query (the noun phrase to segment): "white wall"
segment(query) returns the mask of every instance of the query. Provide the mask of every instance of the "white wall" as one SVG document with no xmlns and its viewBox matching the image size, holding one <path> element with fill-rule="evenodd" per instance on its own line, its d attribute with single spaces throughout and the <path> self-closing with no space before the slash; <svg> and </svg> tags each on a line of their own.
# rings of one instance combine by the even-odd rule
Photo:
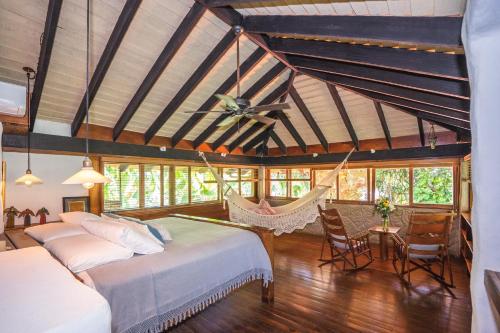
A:
<svg viewBox="0 0 500 333">
<path fill-rule="evenodd" d="M 8 152 L 3 152 L 3 158 L 6 163 L 6 207 L 14 206 L 21 211 L 27 208 L 31 209 L 35 213 L 40 207 L 46 207 L 51 214 L 47 217 L 47 221 L 51 221 L 58 220 L 58 214 L 62 212 L 62 197 L 71 196 L 87 196 L 89 192 L 79 185 L 62 185 L 62 182 L 81 168 L 83 157 L 79 156 L 58 155 L 46 154 L 31 154 L 31 165 L 32 173 L 43 180 L 43 184 L 28 187 L 24 185 L 16 185 L 14 181 L 25 173 L 27 166 L 27 160 L 26 153 Z M 17 219 L 15 224 L 23 224 L 23 219 Z M 32 223 L 38 221 L 38 218 L 32 218 Z"/>
<path fill-rule="evenodd" d="M 500 233 L 500 225 L 498 217 L 500 197 L 500 174 L 498 170 L 500 163 L 499 143 L 500 139 L 500 93 L 500 69 L 498 65 L 500 57 L 500 0 L 470 0 L 464 18 L 462 38 L 465 46 L 469 79 L 471 83 L 471 116 L 472 138 L 472 178 L 474 202 L 472 215 L 473 237 L 473 258 L 471 278 L 471 290 L 473 311 L 472 326 L 472 331 L 480 333 L 491 333 L 499 331 L 492 308 L 485 290 L 484 281 L 484 269 L 500 271 L 500 255 L 498 249 L 498 237 Z"/>
</svg>

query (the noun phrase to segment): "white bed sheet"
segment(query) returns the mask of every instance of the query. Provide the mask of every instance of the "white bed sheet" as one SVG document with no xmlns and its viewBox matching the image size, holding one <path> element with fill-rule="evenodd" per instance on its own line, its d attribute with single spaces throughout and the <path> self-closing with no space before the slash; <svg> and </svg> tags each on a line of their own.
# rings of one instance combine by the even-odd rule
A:
<svg viewBox="0 0 500 333">
<path fill-rule="evenodd" d="M 108 303 L 99 293 L 80 282 L 42 247 L 31 247 L 23 249 L 15 250 L 0 253 L 0 332 L 33 333 L 45 332 L 58 333 L 106 333 L 111 331 L 111 311 Z"/>
</svg>

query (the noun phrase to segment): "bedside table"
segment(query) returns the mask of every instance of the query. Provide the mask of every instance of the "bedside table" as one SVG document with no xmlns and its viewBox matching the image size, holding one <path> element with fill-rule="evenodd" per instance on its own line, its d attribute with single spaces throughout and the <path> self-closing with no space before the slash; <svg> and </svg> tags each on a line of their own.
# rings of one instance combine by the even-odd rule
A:
<svg viewBox="0 0 500 333">
<path fill-rule="evenodd" d="M 7 251 L 15 249 L 14 247 L 4 233 L 0 234 L 0 252 L 1 252 Z"/>
</svg>

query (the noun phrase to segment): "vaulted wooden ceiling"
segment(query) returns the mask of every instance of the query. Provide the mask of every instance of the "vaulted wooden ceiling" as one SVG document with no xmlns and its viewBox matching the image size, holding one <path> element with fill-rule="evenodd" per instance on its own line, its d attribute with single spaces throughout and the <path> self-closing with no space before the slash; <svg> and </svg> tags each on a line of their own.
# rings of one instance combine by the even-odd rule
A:
<svg viewBox="0 0 500 333">
<path fill-rule="evenodd" d="M 357 147 L 362 140 L 384 139 L 390 149 L 393 138 L 414 135 L 426 136 L 430 123 L 436 124 L 436 131 L 454 131 L 460 140 L 469 138 L 469 87 L 460 33 L 465 0 L 285 1 L 161 0 L 93 0 L 91 10 L 91 42 L 90 123 L 110 129 L 114 140 L 129 132 L 137 132 L 148 144 L 155 136 L 168 137 L 171 145 L 197 149 L 203 144 L 214 150 L 253 152 L 267 153 L 268 147 L 286 154 L 287 148 L 298 147 L 305 152 L 309 146 L 319 145 L 327 152 L 331 143 L 350 142 Z M 0 5 L 0 80 L 21 84 L 25 81 L 23 66 L 36 67 L 38 73 L 31 102 L 33 127 L 45 120 L 71 124 L 71 135 L 77 135 L 85 116 L 85 0 L 1 0 Z M 266 114 L 279 120 L 271 127 L 247 121 L 226 130 L 218 130 L 217 125 L 224 117 L 217 114 L 193 115 L 183 111 L 220 108 L 214 93 L 236 95 L 236 55 L 235 38 L 230 26 L 240 24 L 246 29 L 241 39 L 242 73 L 242 93 L 253 105 L 287 101 L 292 107 L 285 116 L 281 111 L 272 111 Z"/>
</svg>

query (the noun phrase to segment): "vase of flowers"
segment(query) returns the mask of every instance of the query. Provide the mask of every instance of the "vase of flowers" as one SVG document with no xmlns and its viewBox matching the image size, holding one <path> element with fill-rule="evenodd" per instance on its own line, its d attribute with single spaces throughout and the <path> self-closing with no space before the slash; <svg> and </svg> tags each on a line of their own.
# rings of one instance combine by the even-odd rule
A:
<svg viewBox="0 0 500 333">
<path fill-rule="evenodd" d="M 394 206 L 390 201 L 388 197 L 382 197 L 375 201 L 375 203 L 374 212 L 380 215 L 383 219 L 383 226 L 384 230 L 388 230 L 389 224 L 389 217 L 391 212 L 395 210 Z"/>
</svg>

